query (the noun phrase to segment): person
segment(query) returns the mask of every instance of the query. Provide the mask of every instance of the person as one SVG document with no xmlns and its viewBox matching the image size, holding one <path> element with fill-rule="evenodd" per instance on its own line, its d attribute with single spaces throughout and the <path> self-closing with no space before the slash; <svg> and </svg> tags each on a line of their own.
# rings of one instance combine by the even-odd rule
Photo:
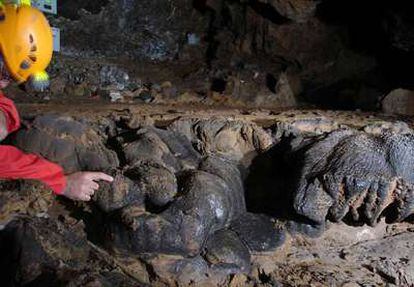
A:
<svg viewBox="0 0 414 287">
<path fill-rule="evenodd" d="M 20 125 L 19 115 L 13 101 L 5 97 L 2 91 L 13 79 L 19 83 L 29 82 L 35 90 L 43 90 L 48 86 L 49 80 L 45 70 L 51 61 L 53 50 L 53 38 L 51 29 L 43 13 L 27 4 L 22 5 L 4 4 L 0 3 L 0 142 L 10 134 L 19 129 Z M 65 176 L 62 167 L 34 154 L 27 154 L 12 146 L 6 145 L 0 145 L 0 179 L 12 180 L 17 179 L 29 179 L 41 181 L 58 195 L 62 195 L 72 200 L 89 201 L 93 195 L 99 188 L 99 181 L 113 182 L 113 177 L 101 172 L 78 172 Z"/>
</svg>

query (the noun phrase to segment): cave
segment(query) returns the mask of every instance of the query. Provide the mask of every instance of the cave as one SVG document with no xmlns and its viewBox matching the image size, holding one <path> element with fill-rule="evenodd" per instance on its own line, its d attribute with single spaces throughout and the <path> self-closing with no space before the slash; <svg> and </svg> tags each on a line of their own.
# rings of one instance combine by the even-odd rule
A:
<svg viewBox="0 0 414 287">
<path fill-rule="evenodd" d="M 414 24 L 408 1 L 284 0 L 142 0 L 74 1 L 60 0 L 57 14 L 45 14 L 50 25 L 60 29 L 60 52 L 55 52 L 47 70 L 51 85 L 40 91 L 30 86 L 30 82 L 3 84 L 8 78 L 0 78 L 0 159 L 6 163 L 4 170 L 0 163 L 0 279 L 2 286 L 396 286 L 414 286 L 414 80 L 412 70 L 414 50 Z M 29 162 L 22 169 L 33 177 L 3 176 L 14 163 L 1 149 L 22 152 L 32 160 L 45 161 L 60 169 L 66 185 L 63 194 L 57 193 L 49 178 L 37 181 Z M 85 201 L 68 196 L 74 176 L 97 172 L 110 176 L 113 181 L 93 179 L 94 191 Z M 2 101 L 16 106 L 21 121 L 10 131 L 10 117 Z M 6 51 L 0 42 L 1 76 Z"/>
</svg>

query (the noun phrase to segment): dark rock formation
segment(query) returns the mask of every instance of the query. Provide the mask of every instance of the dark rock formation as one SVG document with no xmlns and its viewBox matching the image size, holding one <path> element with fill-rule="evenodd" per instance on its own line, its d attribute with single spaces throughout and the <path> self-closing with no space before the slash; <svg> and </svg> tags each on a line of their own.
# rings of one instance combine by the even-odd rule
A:
<svg viewBox="0 0 414 287">
<path fill-rule="evenodd" d="M 345 219 L 355 222 L 360 222 L 375 225 L 381 216 L 385 216 L 389 221 L 402 221 L 414 213 L 414 205 L 413 185 L 414 181 L 412 168 L 414 161 L 412 154 L 414 143 L 414 138 L 412 134 L 385 133 L 380 135 L 372 135 L 346 130 L 331 133 L 327 137 L 316 142 L 302 151 L 303 161 L 294 201 L 295 210 L 315 224 L 322 225 L 328 219 L 336 222 Z"/>
<path fill-rule="evenodd" d="M 101 188 L 99 192 L 94 195 L 94 199 L 97 204 L 103 211 L 108 212 L 114 211 L 122 208 L 133 203 L 143 204 L 145 199 L 145 195 L 136 183 L 135 183 L 127 177 L 120 174 L 115 174 L 114 180 L 111 184 L 105 183 L 101 183 Z"/>
<path fill-rule="evenodd" d="M 90 55 L 101 55 L 114 56 L 123 54 L 143 59 L 158 60 L 171 60 L 177 55 L 181 44 L 185 41 L 186 33 L 190 31 L 197 32 L 197 18 L 192 15 L 192 8 L 191 1 L 185 0 L 181 1 L 166 1 L 162 0 L 141 2 L 127 0 L 125 1 L 96 1 L 96 3 L 89 3 L 89 10 L 96 13 L 88 13 L 88 7 L 84 10 L 80 10 L 84 4 L 77 2 L 63 4 L 62 8 L 67 10 L 61 11 L 62 15 L 68 17 L 56 19 L 55 23 L 59 26 L 64 26 L 66 31 L 62 35 L 62 42 L 66 53 L 86 53 Z"/>
<path fill-rule="evenodd" d="M 62 165 L 66 173 L 71 173 L 82 170 L 99 171 L 110 171 L 116 169 L 119 164 L 116 154 L 105 147 L 105 141 L 85 122 L 77 121 L 70 117 L 61 117 L 53 115 L 46 115 L 38 117 L 30 123 L 30 127 L 23 129 L 16 134 L 15 139 L 15 145 L 27 152 L 33 152 Z"/>
<path fill-rule="evenodd" d="M 1 280 L 19 285 L 26 284 L 89 286 L 95 284 L 132 286 L 143 283 L 168 285 L 265 286 L 280 281 L 287 284 L 309 280 L 323 285 L 356 282 L 412 284 L 411 258 L 408 254 L 411 226 L 409 222 L 387 225 L 380 219 L 385 217 L 388 222 L 410 221 L 413 213 L 412 134 L 411 123 L 393 122 L 371 116 L 364 119 L 355 115 L 316 111 L 289 112 L 277 115 L 263 114 L 237 116 L 229 120 L 222 117 L 177 117 L 176 112 L 155 127 L 143 114 L 130 118 L 123 112 L 122 117 L 93 115 L 93 119 L 77 120 L 82 114 L 70 117 L 46 115 L 25 119 L 23 129 L 10 140 L 30 152 L 39 153 L 62 162 L 68 171 L 102 168 L 116 178 L 112 184 L 103 183 L 90 204 L 68 202 L 61 198 L 55 199 L 41 184 L 0 182 L 0 248 L 4 256 L 0 260 L 0 267 L 8 272 Z M 266 129 L 245 119 L 250 117 L 270 127 Z M 368 250 L 373 257 L 363 257 L 361 250 Z M 49 150 L 43 150 L 40 140 L 50 145 Z M 390 251 L 394 245 L 401 249 L 400 254 Z M 62 151 L 55 145 L 70 146 Z M 361 263 L 369 269 L 360 271 Z"/>
<path fill-rule="evenodd" d="M 211 272 L 215 270 L 222 275 L 250 272 L 250 252 L 275 252 L 285 239 L 284 231 L 276 226 L 269 217 L 247 213 L 242 175 L 238 164 L 246 163 L 242 170 L 247 169 L 248 159 L 269 146 L 272 141 L 270 135 L 256 125 L 240 121 L 227 122 L 222 120 L 202 121 L 178 121 L 167 129 L 144 127 L 137 130 L 122 128 L 104 121 L 96 132 L 86 126 L 86 122 L 72 118 L 45 115 L 32 120 L 15 136 L 15 144 L 29 152 L 37 153 L 62 164 L 67 172 L 82 170 L 101 170 L 112 173 L 116 179 L 111 184 L 103 183 L 101 189 L 94 195 L 94 202 L 104 214 L 106 236 L 104 243 L 109 248 L 122 254 L 134 254 L 138 256 L 174 255 L 183 257 L 183 263 L 175 262 L 169 267 L 180 265 L 183 271 L 190 258 L 200 256 L 203 267 L 200 272 Z M 47 142 L 47 149 L 37 141 Z"/>
<path fill-rule="evenodd" d="M 132 279 L 129 275 L 121 270 L 107 254 L 88 242 L 85 235 L 82 231 L 82 223 L 72 225 L 51 219 L 33 218 L 26 218 L 13 221 L 0 235 L 0 250 L 2 255 L 0 259 L 0 265 L 3 271 L 0 276 L 1 281 L 4 286 L 50 286 L 54 285 L 85 286 L 93 286 L 87 284 L 99 284 L 111 286 L 137 286 L 135 285 L 146 286 L 136 278 Z M 137 275 L 141 271 L 136 267 Z"/>
<path fill-rule="evenodd" d="M 271 219 L 271 218 L 264 215 L 255 214 L 251 213 L 245 213 L 232 222 L 231 228 L 247 245 L 250 250 L 257 253 L 260 252 L 264 252 L 276 249 L 285 243 L 285 233 L 282 229 L 274 228 L 274 224 Z M 260 230 L 260 232 L 256 231 Z"/>
<path fill-rule="evenodd" d="M 181 134 L 171 132 L 159 129 L 148 129 L 138 130 L 134 136 L 135 137 L 135 141 L 125 143 L 123 147 L 126 163 L 131 166 L 137 165 L 141 162 L 147 160 L 167 166 L 174 172 L 184 169 L 194 169 L 198 164 L 200 160 L 200 156 L 194 149 L 189 141 Z M 122 142 L 122 137 L 119 141 Z"/>
<path fill-rule="evenodd" d="M 137 206 L 124 209 L 121 215 L 124 225 L 117 223 L 111 225 L 111 238 L 115 238 L 115 245 L 117 249 L 130 250 L 137 253 L 154 253 L 177 254 L 184 256 L 193 256 L 199 254 L 202 250 L 203 245 L 209 236 L 220 230 L 228 228 L 232 229 L 232 221 L 236 220 L 234 231 L 252 251 L 267 251 L 274 250 L 280 245 L 277 240 L 284 241 L 283 232 L 277 230 L 270 220 L 265 217 L 257 217 L 250 225 L 249 221 L 241 218 L 246 214 L 241 179 L 239 172 L 232 164 L 221 159 L 209 157 L 204 160 L 199 171 L 194 171 L 184 175 L 181 179 L 180 195 L 170 204 L 166 210 L 158 214 L 148 212 Z M 155 180 L 152 184 L 159 184 Z M 258 224 L 264 226 L 257 228 Z"/>
<path fill-rule="evenodd" d="M 248 123 L 241 121 L 228 121 L 221 118 L 213 119 L 206 120 L 179 120 L 170 125 L 169 129 L 177 132 L 186 136 L 197 149 L 197 150 L 203 154 L 215 153 L 234 161 L 242 163 L 247 167 L 254 156 L 259 152 L 264 151 L 271 146 L 272 142 L 271 136 L 264 130 L 252 123 Z"/>
<path fill-rule="evenodd" d="M 234 232 L 227 230 L 220 230 L 215 233 L 209 238 L 205 247 L 204 256 L 210 265 L 211 264 L 214 268 L 220 269 L 224 267 L 230 274 L 245 273 L 250 273 L 250 254 L 244 243 L 242 242 Z"/>
<path fill-rule="evenodd" d="M 9 275 L 18 274 L 19 278 L 9 278 L 10 282 L 17 281 L 23 285 L 37 280 L 41 284 L 42 277 L 39 275 L 54 277 L 53 271 L 49 275 L 47 270 L 54 270 L 56 265 L 59 265 L 59 261 L 67 265 L 67 268 L 81 269 L 86 268 L 89 249 L 85 238 L 78 238 L 78 236 L 68 230 L 62 230 L 56 233 L 60 226 L 56 222 L 39 219 L 27 220 L 16 221 L 9 225 L 2 237 L 2 242 L 1 246 L 13 246 L 9 251 L 3 250 L 3 266 L 7 266 L 7 262 L 15 262 L 15 264 L 8 266 L 9 270 L 4 273 Z M 44 237 L 45 241 L 40 241 L 39 237 Z M 43 245 L 49 245 L 46 249 Z M 11 245 L 8 241 L 14 242 Z M 44 233 L 45 229 L 49 232 Z M 77 262 L 73 265 L 72 266 L 72 262 Z M 58 253 L 57 257 L 54 253 Z"/>
</svg>

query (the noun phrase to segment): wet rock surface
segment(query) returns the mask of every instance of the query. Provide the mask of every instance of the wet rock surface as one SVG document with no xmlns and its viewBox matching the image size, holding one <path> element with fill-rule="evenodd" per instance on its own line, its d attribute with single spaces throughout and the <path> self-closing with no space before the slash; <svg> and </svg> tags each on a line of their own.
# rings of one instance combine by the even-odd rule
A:
<svg viewBox="0 0 414 287">
<path fill-rule="evenodd" d="M 103 184 L 90 203 L 75 204 L 59 198 L 54 199 L 44 187 L 27 182 L 16 184 L 2 183 L 0 196 L 1 223 L 0 241 L 5 255 L 1 260 L 2 266 L 7 266 L 6 286 L 34 284 L 108 284 L 113 286 L 162 285 L 266 286 L 270 284 L 305 286 L 309 284 L 341 286 L 345 284 L 397 285 L 408 286 L 413 283 L 411 245 L 412 238 L 411 161 L 412 122 L 379 116 L 314 111 L 304 112 L 293 111 L 278 113 L 254 112 L 241 114 L 237 111 L 227 116 L 177 115 L 178 111 L 159 118 L 142 113 L 98 112 L 92 117 L 78 111 L 60 116 L 47 115 L 27 117 L 21 130 L 9 140 L 17 146 L 62 163 L 67 172 L 87 169 L 104 170 L 115 176 L 113 184 Z M 47 151 L 39 144 L 27 145 L 28 140 L 36 143 L 40 138 L 51 145 Z M 398 252 L 391 251 L 397 245 Z"/>
<path fill-rule="evenodd" d="M 243 243 L 238 237 L 237 234 L 228 230 L 220 230 L 213 234 L 206 243 L 204 256 L 209 263 L 215 268 L 225 268 L 230 274 L 245 273 L 249 273 L 250 265 L 250 255 L 249 251 Z"/>
</svg>

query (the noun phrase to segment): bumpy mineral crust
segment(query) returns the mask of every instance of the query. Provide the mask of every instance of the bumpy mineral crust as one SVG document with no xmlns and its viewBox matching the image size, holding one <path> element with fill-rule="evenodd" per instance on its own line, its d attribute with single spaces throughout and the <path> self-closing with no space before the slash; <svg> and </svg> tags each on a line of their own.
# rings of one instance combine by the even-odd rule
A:
<svg viewBox="0 0 414 287">
<path fill-rule="evenodd" d="M 87 122 L 68 117 L 46 116 L 34 118 L 29 126 L 18 133 L 14 140 L 16 145 L 28 151 L 40 154 L 64 166 L 66 172 L 85 170 L 102 170 L 110 173 L 116 178 L 112 184 L 102 183 L 102 188 L 94 197 L 94 202 L 107 216 L 105 227 L 105 245 L 114 251 L 126 254 L 144 254 L 149 255 L 162 254 L 179 256 L 192 262 L 197 259 L 206 272 L 218 271 L 222 274 L 247 273 L 250 269 L 250 252 L 264 252 L 275 251 L 285 240 L 284 232 L 267 216 L 247 213 L 242 174 L 239 167 L 245 171 L 246 160 L 268 147 L 273 142 L 269 134 L 254 124 L 241 121 L 214 120 L 210 121 L 178 121 L 166 129 L 147 126 L 131 129 L 114 128 L 113 123 L 101 126 L 98 130 L 100 134 L 93 130 Z"/>
<path fill-rule="evenodd" d="M 119 162 L 116 153 L 106 148 L 105 143 L 102 137 L 98 135 L 96 131 L 90 127 L 88 122 L 83 122 L 77 121 L 70 117 L 65 117 L 52 115 L 38 116 L 31 122 L 30 127 L 19 131 L 15 138 L 15 145 L 27 152 L 33 152 L 43 156 L 52 161 L 59 163 L 64 169 L 66 173 L 72 173 L 78 171 L 86 170 L 97 171 L 101 170 L 108 171 L 118 168 Z"/>
<path fill-rule="evenodd" d="M 158 118 L 158 124 L 139 117 L 127 119 L 116 115 L 82 119 L 72 116 L 57 116 L 48 114 L 28 119 L 24 128 L 11 138 L 11 142 L 26 151 L 40 154 L 62 165 L 67 173 L 83 170 L 102 170 L 116 177 L 112 184 L 103 183 L 90 204 L 74 204 L 61 200 L 56 201 L 41 185 L 18 184 L 18 195 L 11 185 L 2 185 L 0 228 L 5 228 L 0 237 L 6 257 L 0 261 L 6 266 L 11 258 L 20 265 L 10 267 L 12 279 L 20 282 L 56 278 L 56 284 L 79 281 L 86 284 L 91 280 L 105 284 L 132 286 L 138 282 L 161 282 L 165 285 L 182 285 L 257 286 L 277 283 L 276 278 L 283 278 L 282 282 L 291 282 L 289 278 L 314 276 L 315 272 L 335 274 L 335 282 L 343 283 L 352 276 L 359 276 L 374 285 L 385 280 L 369 271 L 354 267 L 368 262 L 357 256 L 341 270 L 345 254 L 340 250 L 350 250 L 349 245 L 381 236 L 399 234 L 399 225 L 389 233 L 380 217 L 385 217 L 390 222 L 406 220 L 413 212 L 413 134 L 406 124 L 377 121 L 369 124 L 342 129 L 349 118 L 339 123 L 330 118 L 305 112 L 300 114 L 281 113 L 276 122 L 271 122 L 269 113 L 255 119 L 267 128 L 240 117 L 172 117 Z M 393 270 L 404 270 L 393 282 L 413 282 L 410 271 L 410 255 L 404 256 L 411 245 L 401 246 L 401 254 L 375 253 L 369 263 L 390 278 L 396 274 Z M 269 209 L 252 208 L 252 200 L 264 202 L 266 206 L 279 209 L 274 213 Z M 341 221 L 358 227 L 337 223 L 325 231 L 327 221 Z M 355 238 L 338 242 L 339 238 L 355 232 Z M 9 222 L 24 210 L 27 217 Z M 296 232 L 311 236 L 320 235 L 318 240 L 302 236 Z M 412 237 L 403 232 L 403 242 Z M 35 197 L 39 190 L 46 200 Z M 59 273 L 49 277 L 48 269 Z M 330 279 L 316 279 L 326 285 Z M 75 275 L 65 277 L 66 269 Z M 362 224 L 375 225 L 380 222 L 374 229 Z M 35 265 L 31 258 L 41 258 Z M 98 243 L 106 252 L 90 242 Z M 107 266 L 116 266 L 108 272 Z M 291 230 L 291 237 L 284 231 Z"/>
<path fill-rule="evenodd" d="M 339 221 L 346 218 L 354 222 L 360 222 L 375 225 L 381 216 L 386 216 L 389 221 L 402 221 L 414 213 L 414 135 L 388 132 L 377 135 L 373 135 L 349 130 L 334 131 L 324 138 L 299 151 L 303 161 L 301 166 L 300 175 L 294 201 L 294 207 L 296 211 L 317 225 L 323 225 L 326 220 Z"/>
</svg>

